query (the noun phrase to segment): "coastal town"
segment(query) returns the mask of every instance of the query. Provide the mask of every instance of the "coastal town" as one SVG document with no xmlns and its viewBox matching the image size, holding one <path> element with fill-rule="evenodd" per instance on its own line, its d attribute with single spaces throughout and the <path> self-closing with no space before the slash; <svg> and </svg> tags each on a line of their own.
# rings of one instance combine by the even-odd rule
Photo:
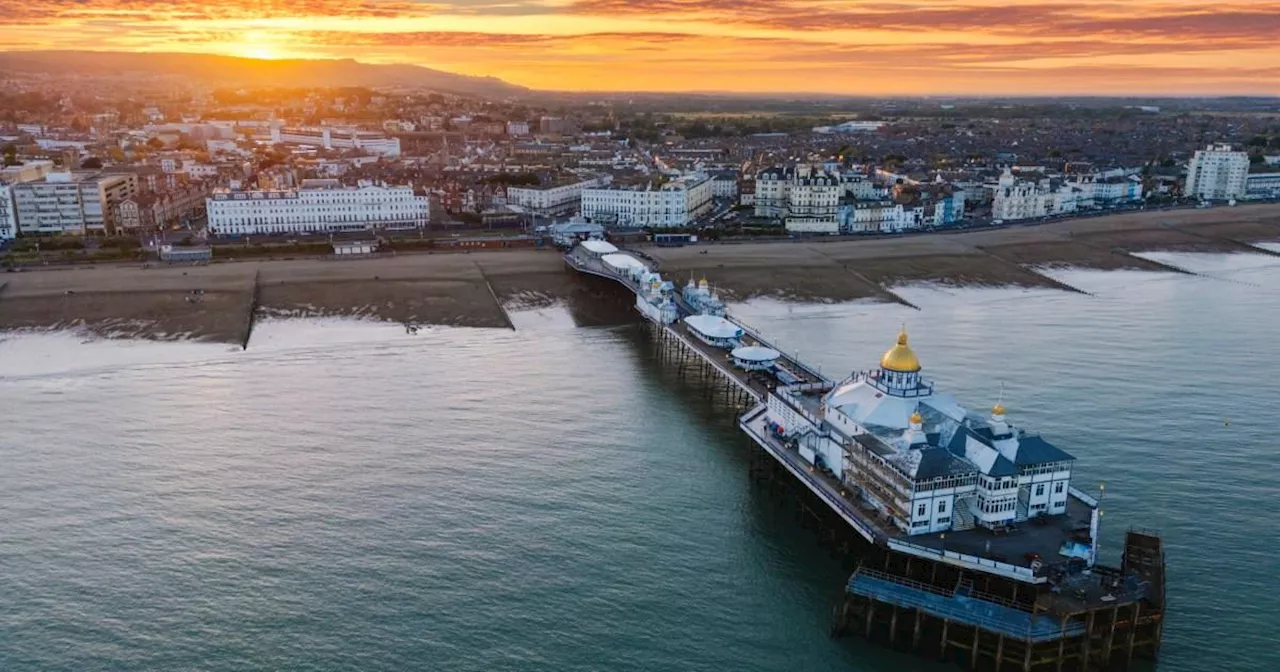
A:
<svg viewBox="0 0 1280 672">
<path fill-rule="evenodd" d="M 0 101 L 0 255 L 3 328 L 86 327 L 104 334 L 240 340 L 244 328 L 223 313 L 358 315 L 397 321 L 500 327 L 509 324 L 500 305 L 546 305 L 579 292 L 551 251 L 591 238 L 654 247 L 666 270 L 713 275 L 719 289 L 736 300 L 766 294 L 801 300 L 900 299 L 891 289 L 902 282 L 929 281 L 1064 288 L 1034 269 L 1043 264 L 1171 270 L 1128 252 L 1152 249 L 1244 251 L 1252 241 L 1280 239 L 1280 107 L 1271 99 L 1137 100 L 850 99 L 781 102 L 724 98 L 480 93 L 409 87 L 226 88 L 173 77 L 75 77 L 14 71 L 3 77 L 9 96 Z M 442 252 L 483 253 L 448 262 Z M 363 264 L 331 264 L 338 259 L 367 259 Z"/>
<path fill-rule="evenodd" d="M 981 227 L 1161 207 L 1222 205 L 1280 199 L 1280 106 L 1244 114 L 1211 101 L 1172 108 L 1115 101 L 850 101 L 845 107 L 797 103 L 791 111 L 715 111 L 718 101 L 683 103 L 664 113 L 654 101 L 602 98 L 526 101 L 400 88 L 229 89 L 144 79 L 123 87 L 115 80 L 88 86 L 78 79 L 12 74 L 4 80 L 9 95 L 0 105 L 0 233 L 8 264 L 160 255 L 162 249 L 191 248 L 174 254 L 218 257 L 218 244 L 298 244 L 300 236 L 373 239 L 470 237 L 489 247 L 561 242 L 587 231 L 633 235 L 677 231 L 707 238 L 880 234 Z"/>
</svg>

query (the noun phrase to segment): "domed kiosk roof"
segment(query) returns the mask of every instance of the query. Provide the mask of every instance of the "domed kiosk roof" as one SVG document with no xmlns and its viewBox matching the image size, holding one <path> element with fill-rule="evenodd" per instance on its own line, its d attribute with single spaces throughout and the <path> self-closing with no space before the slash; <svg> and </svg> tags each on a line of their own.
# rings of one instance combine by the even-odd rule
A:
<svg viewBox="0 0 1280 672">
<path fill-rule="evenodd" d="M 922 367 L 915 353 L 908 345 L 908 336 L 905 327 L 900 331 L 896 345 L 887 351 L 883 356 L 881 362 L 881 368 L 890 371 L 906 373 L 912 373 L 920 371 Z"/>
<path fill-rule="evenodd" d="M 733 350 L 731 356 L 738 360 L 757 362 L 771 362 L 780 358 L 780 353 L 774 349 L 762 346 L 743 346 Z"/>
</svg>

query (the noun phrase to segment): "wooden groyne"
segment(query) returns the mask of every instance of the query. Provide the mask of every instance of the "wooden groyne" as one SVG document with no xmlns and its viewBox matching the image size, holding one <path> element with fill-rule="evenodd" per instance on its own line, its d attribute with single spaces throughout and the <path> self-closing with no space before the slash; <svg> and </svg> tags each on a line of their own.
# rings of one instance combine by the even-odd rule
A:
<svg viewBox="0 0 1280 672">
<path fill-rule="evenodd" d="M 256 318 L 256 314 L 260 304 L 261 287 L 260 278 L 260 271 L 256 271 L 254 279 L 243 338 L 241 339 L 242 350 L 247 350 L 248 345 L 255 325 Z"/>
</svg>

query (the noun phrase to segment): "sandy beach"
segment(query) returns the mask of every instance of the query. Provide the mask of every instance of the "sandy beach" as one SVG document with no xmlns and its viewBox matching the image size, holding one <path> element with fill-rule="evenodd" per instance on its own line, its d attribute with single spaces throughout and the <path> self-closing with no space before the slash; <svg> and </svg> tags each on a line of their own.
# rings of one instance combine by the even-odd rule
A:
<svg viewBox="0 0 1280 672">
<path fill-rule="evenodd" d="M 510 329 L 505 310 L 609 296 L 622 290 L 571 273 L 554 250 L 507 250 L 467 253 L 416 254 L 360 260 L 316 259 L 232 262 L 192 267 L 109 265 L 0 274 L 0 329 L 83 329 L 102 336 L 243 342 L 255 315 L 358 316 L 401 322 Z M 991 230 L 848 240 L 814 239 L 760 243 L 730 243 L 671 248 L 644 247 L 669 277 L 705 277 L 733 299 L 769 296 L 798 301 L 899 300 L 892 287 L 917 282 L 1069 288 L 1035 271 L 1041 267 L 1063 265 L 1102 269 L 1177 270 L 1132 255 L 1143 251 L 1264 252 L 1249 243 L 1280 240 L 1280 204 L 1128 214 Z"/>
</svg>

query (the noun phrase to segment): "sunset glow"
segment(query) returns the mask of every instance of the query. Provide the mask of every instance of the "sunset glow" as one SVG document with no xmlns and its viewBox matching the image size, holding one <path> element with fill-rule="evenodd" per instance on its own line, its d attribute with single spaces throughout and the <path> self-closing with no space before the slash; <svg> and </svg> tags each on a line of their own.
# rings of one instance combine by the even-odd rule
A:
<svg viewBox="0 0 1280 672">
<path fill-rule="evenodd" d="M 82 49 L 203 52 L 255 58 L 349 58 L 372 63 L 409 63 L 471 75 L 489 75 L 534 88 L 576 90 L 679 90 L 765 92 L 821 92 L 860 95 L 903 94 L 1280 94 L 1280 3 L 1257 0 L 1233 0 L 1212 4 L 1165 0 L 1110 1 L 975 0 L 872 3 L 838 0 L 258 0 L 151 2 L 144 0 L 0 0 L 6 16 L 0 35 L 3 49 Z"/>
</svg>

